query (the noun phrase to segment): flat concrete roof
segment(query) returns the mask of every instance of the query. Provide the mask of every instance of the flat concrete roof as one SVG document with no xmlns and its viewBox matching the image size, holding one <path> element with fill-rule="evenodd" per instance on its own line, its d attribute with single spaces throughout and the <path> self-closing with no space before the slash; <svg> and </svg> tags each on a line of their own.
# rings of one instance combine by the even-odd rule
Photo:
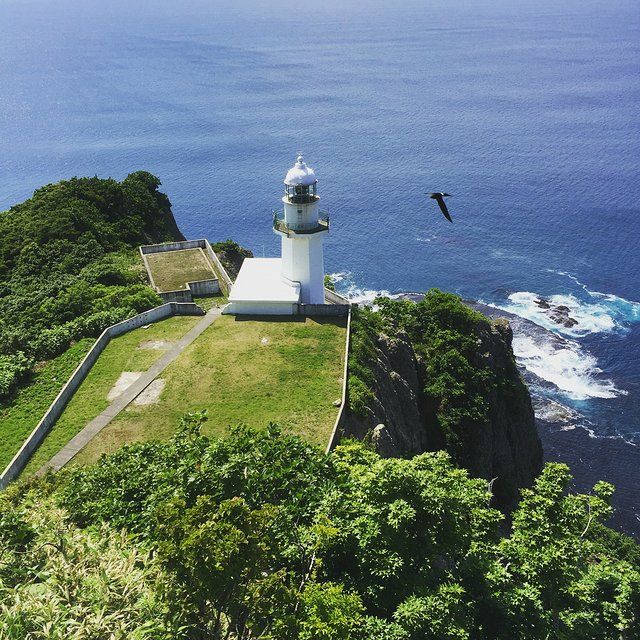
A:
<svg viewBox="0 0 640 640">
<path fill-rule="evenodd" d="M 281 276 L 281 258 L 245 258 L 239 273 L 232 287 L 229 297 L 229 302 L 240 301 L 271 302 L 286 302 L 295 303 L 299 302 L 300 294 L 299 289 L 282 281 Z"/>
</svg>

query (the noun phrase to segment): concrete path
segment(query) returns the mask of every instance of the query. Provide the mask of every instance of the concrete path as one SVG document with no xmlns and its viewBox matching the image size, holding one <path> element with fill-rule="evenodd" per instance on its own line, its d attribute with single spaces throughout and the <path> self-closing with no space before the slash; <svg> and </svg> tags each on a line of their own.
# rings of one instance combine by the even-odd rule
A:
<svg viewBox="0 0 640 640">
<path fill-rule="evenodd" d="M 155 380 L 182 352 L 189 345 L 221 315 L 221 309 L 214 307 L 188 332 L 181 339 L 120 395 L 100 414 L 90 422 L 73 438 L 50 460 L 37 471 L 36 475 L 42 475 L 49 469 L 58 470 L 64 466 L 106 426 Z"/>
</svg>

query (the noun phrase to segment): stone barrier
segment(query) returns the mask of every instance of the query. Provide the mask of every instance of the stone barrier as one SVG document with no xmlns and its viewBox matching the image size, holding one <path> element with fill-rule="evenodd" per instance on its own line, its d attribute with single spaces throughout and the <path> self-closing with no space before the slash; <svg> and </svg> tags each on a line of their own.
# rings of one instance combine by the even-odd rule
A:
<svg viewBox="0 0 640 640">
<path fill-rule="evenodd" d="M 336 317 L 345 316 L 349 315 L 350 305 L 334 304 L 314 304 L 298 303 L 296 314 L 307 316 L 331 316 Z"/>
<path fill-rule="evenodd" d="M 143 255 L 154 253 L 200 248 L 204 248 L 204 244 L 207 240 L 201 239 L 196 240 L 189 240 L 147 245 L 140 246 L 140 250 Z"/>
<path fill-rule="evenodd" d="M 194 303 L 181 303 L 171 302 L 144 312 L 107 328 L 102 333 L 56 397 L 43 417 L 25 441 L 22 446 L 0 476 L 0 489 L 4 489 L 24 468 L 31 456 L 54 425 L 64 410 L 68 403 L 111 339 L 131 330 L 174 315 L 204 315 L 204 310 Z"/>
<path fill-rule="evenodd" d="M 219 294 L 221 290 L 219 280 L 217 279 L 204 280 L 189 282 L 186 283 L 187 287 L 186 289 L 162 292 L 157 292 L 160 297 L 166 302 L 176 302 L 187 303 L 192 302 L 194 296 L 206 296 Z"/>
<path fill-rule="evenodd" d="M 325 302 L 329 304 L 342 305 L 349 305 L 352 303 L 348 299 L 332 290 L 325 288 Z"/>
<path fill-rule="evenodd" d="M 213 250 L 208 240 L 204 238 L 204 251 L 212 261 L 216 270 L 217 270 L 220 277 L 220 287 L 224 294 L 228 297 L 230 292 L 233 281 L 232 281 L 218 257 Z"/>
<path fill-rule="evenodd" d="M 340 440 L 343 430 L 343 425 L 346 417 L 348 398 L 348 382 L 351 329 L 351 307 L 349 307 L 348 314 L 345 345 L 345 359 L 343 373 L 343 378 L 341 402 L 339 411 L 325 452 L 328 453 L 333 450 Z"/>
</svg>

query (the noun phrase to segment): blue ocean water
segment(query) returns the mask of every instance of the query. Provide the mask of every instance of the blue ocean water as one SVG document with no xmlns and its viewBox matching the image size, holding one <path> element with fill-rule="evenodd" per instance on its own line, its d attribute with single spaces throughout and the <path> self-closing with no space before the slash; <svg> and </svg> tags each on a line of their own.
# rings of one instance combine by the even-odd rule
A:
<svg viewBox="0 0 640 640">
<path fill-rule="evenodd" d="M 629 531 L 640 533 L 640 186 L 637 178 L 640 165 L 640 7 L 635 0 L 579 1 L 347 0 L 311 3 L 210 0 L 129 2 L 5 0 L 0 5 L 0 210 L 28 197 L 38 186 L 74 175 L 122 176 L 142 168 L 160 176 L 182 230 L 188 237 L 233 238 L 260 255 L 277 255 L 278 243 L 270 228 L 271 210 L 278 207 L 284 173 L 300 150 L 318 174 L 323 205 L 332 214 L 332 229 L 325 248 L 326 265 L 343 291 L 364 300 L 379 292 L 423 291 L 435 285 L 514 316 L 515 350 L 534 394 L 548 458 L 570 460 L 581 488 L 604 476 L 618 484 L 618 524 Z M 422 194 L 432 190 L 448 190 L 455 224 L 449 224 Z M 542 297 L 566 309 L 577 325 L 560 326 L 535 302 Z"/>
</svg>

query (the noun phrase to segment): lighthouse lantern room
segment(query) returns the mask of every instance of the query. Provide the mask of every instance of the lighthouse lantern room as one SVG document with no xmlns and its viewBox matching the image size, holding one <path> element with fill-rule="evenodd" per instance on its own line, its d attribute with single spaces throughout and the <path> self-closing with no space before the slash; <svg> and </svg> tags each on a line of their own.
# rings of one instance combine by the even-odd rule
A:
<svg viewBox="0 0 640 640">
<path fill-rule="evenodd" d="M 294 165 L 287 173 L 284 182 L 283 208 L 273 213 L 273 230 L 281 239 L 281 258 L 257 258 L 245 259 L 229 297 L 230 304 L 225 308 L 225 313 L 240 314 L 297 314 L 301 304 L 325 304 L 323 252 L 323 240 L 329 229 L 329 217 L 327 213 L 320 211 L 316 176 L 312 168 L 299 155 Z"/>
</svg>

